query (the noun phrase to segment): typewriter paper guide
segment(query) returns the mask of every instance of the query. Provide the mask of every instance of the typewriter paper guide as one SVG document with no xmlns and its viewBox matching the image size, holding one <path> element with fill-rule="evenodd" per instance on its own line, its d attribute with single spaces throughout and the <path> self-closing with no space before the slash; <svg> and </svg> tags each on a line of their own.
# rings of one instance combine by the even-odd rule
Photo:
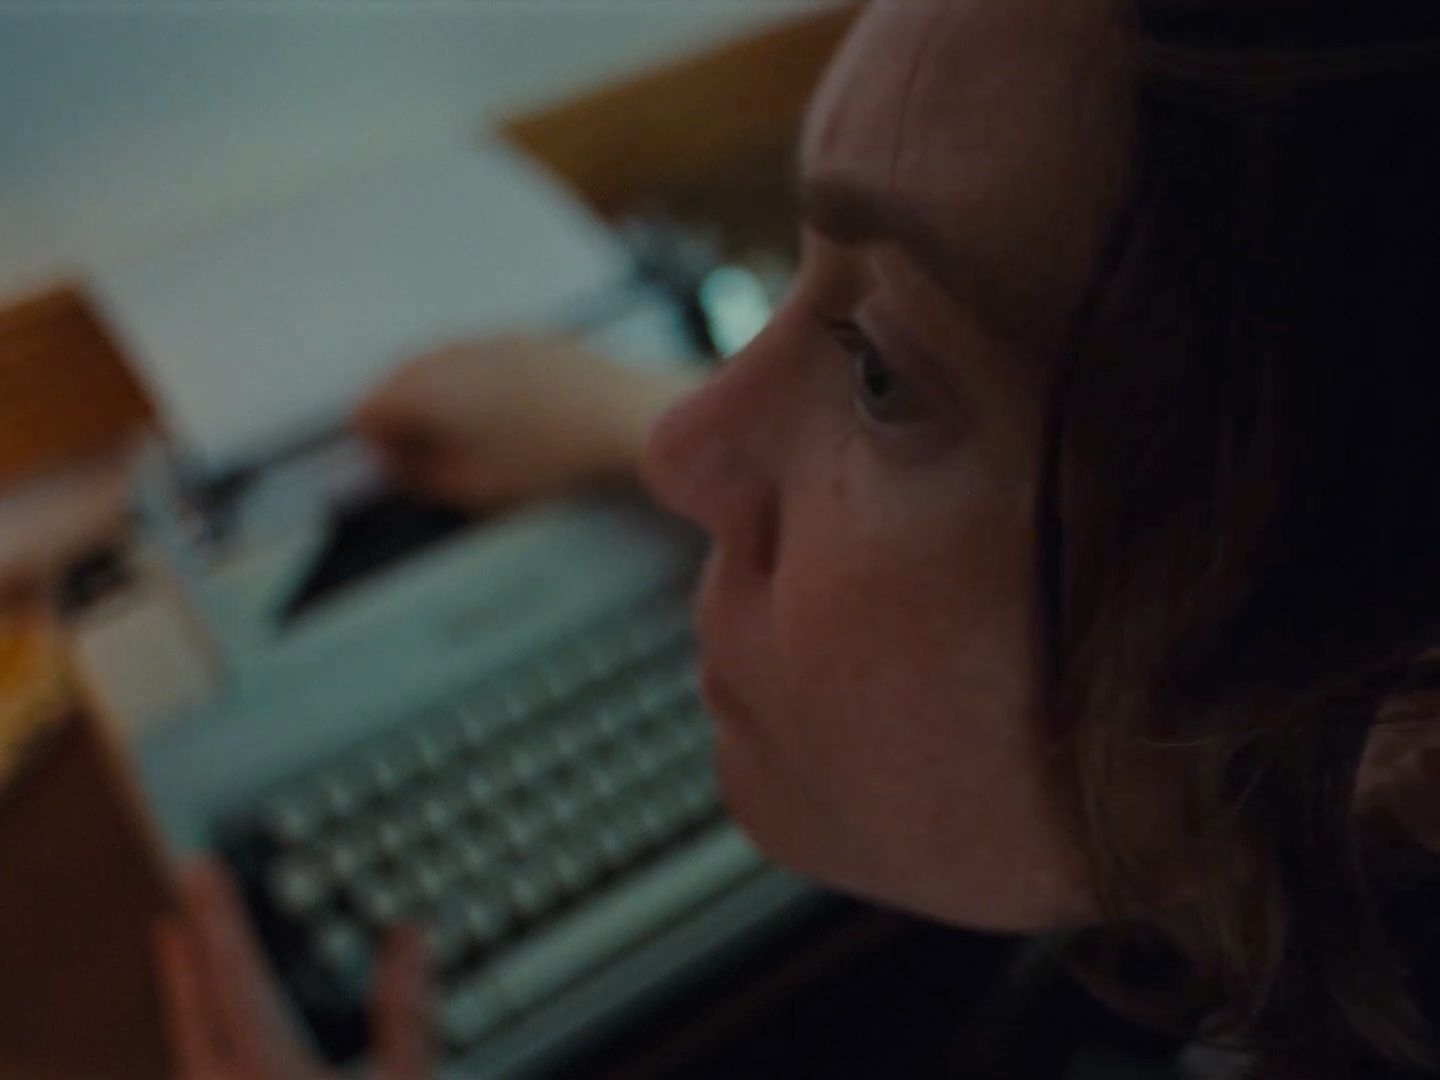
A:
<svg viewBox="0 0 1440 1080">
<path fill-rule="evenodd" d="M 139 368 L 182 451 L 207 472 L 262 459 L 278 447 L 338 425 L 373 381 L 418 352 L 464 336 L 546 325 L 617 281 L 629 267 L 618 241 L 574 196 L 513 150 L 497 142 L 482 146 L 454 145 L 398 160 L 216 227 L 139 259 L 102 268 L 89 283 L 106 319 Z"/>
</svg>

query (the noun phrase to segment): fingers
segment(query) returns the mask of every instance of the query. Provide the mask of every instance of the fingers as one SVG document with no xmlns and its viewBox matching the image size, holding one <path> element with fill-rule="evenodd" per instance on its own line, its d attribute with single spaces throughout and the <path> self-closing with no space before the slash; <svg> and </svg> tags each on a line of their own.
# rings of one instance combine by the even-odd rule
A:
<svg viewBox="0 0 1440 1080">
<path fill-rule="evenodd" d="M 428 436 L 433 433 L 437 414 L 465 382 L 464 374 L 456 374 L 456 368 L 473 368 L 473 358 L 460 356 L 469 350 L 452 348 L 418 356 L 405 363 L 374 386 L 354 411 L 351 418 L 353 428 L 363 437 L 379 443 Z"/>
<path fill-rule="evenodd" d="M 262 1075 L 278 1075 L 287 1067 L 293 1075 L 310 1058 L 308 1052 L 284 1008 L 277 987 L 237 893 L 227 873 L 210 861 L 199 861 L 182 874 L 182 894 L 204 984 L 202 992 L 223 1053 L 236 1062 L 248 1063 Z"/>
<path fill-rule="evenodd" d="M 474 454 L 429 462 L 423 466 L 416 466 L 405 474 L 407 488 L 433 501 L 466 512 L 477 512 L 498 509 L 514 498 L 514 492 L 507 490 L 506 475 L 502 469 Z"/>
<path fill-rule="evenodd" d="M 474 503 L 470 489 L 475 486 L 474 452 L 472 447 L 444 437 L 433 409 L 428 414 L 422 410 L 413 415 L 386 400 L 362 407 L 351 420 L 356 433 L 369 444 L 392 483 L 400 488 L 440 502 L 465 507 Z"/>
<path fill-rule="evenodd" d="M 423 935 L 418 930 L 404 929 L 392 934 L 381 951 L 372 992 L 370 1009 L 374 1056 L 379 1080 L 424 1080 L 432 1075 L 434 1053 L 431 1025 L 432 1006 L 430 976 Z"/>
<path fill-rule="evenodd" d="M 478 436 L 471 444 L 457 445 L 436 440 L 375 438 L 371 436 L 370 441 L 388 478 L 395 486 L 425 500 L 471 513 L 496 509 L 526 493 L 527 469 L 515 461 L 514 456 L 503 460 L 492 454 L 487 439 Z"/>
<path fill-rule="evenodd" d="M 174 1059 L 174 1069 L 180 1080 L 199 1080 L 219 1075 L 221 1066 L 217 1037 L 209 1022 L 205 1005 L 204 977 L 193 941 L 181 925 L 167 918 L 157 926 L 155 934 L 155 956 L 161 1001 L 162 1021 Z"/>
<path fill-rule="evenodd" d="M 184 922 L 166 919 L 155 930 L 155 953 L 165 1027 L 180 1080 L 214 1080 L 221 1077 L 287 1080 L 325 1075 L 290 1020 L 232 882 L 218 865 L 202 861 L 188 868 L 181 877 Z M 423 936 L 416 929 L 394 933 L 379 956 L 371 999 L 373 1054 L 380 1080 L 428 1080 L 433 1070 L 430 981 Z"/>
<path fill-rule="evenodd" d="M 424 410 L 409 403 L 397 402 L 392 394 L 381 391 L 360 405 L 351 416 L 351 426 L 360 437 L 381 449 L 400 454 L 432 452 L 434 421 Z"/>
<path fill-rule="evenodd" d="M 394 482 L 404 488 L 422 491 L 428 491 L 430 475 L 439 468 L 443 468 L 448 458 L 460 452 L 440 447 L 434 440 L 402 434 L 379 434 L 373 429 L 364 435 L 379 457 L 381 464 Z"/>
<path fill-rule="evenodd" d="M 489 510 L 571 489 L 594 479 L 631 473 L 653 395 L 655 380 L 638 377 L 619 364 L 602 361 L 570 343 L 552 340 L 503 338 L 455 346 L 425 355 L 402 366 L 368 396 L 351 417 L 354 430 L 377 451 L 396 484 L 425 498 L 467 510 Z"/>
</svg>

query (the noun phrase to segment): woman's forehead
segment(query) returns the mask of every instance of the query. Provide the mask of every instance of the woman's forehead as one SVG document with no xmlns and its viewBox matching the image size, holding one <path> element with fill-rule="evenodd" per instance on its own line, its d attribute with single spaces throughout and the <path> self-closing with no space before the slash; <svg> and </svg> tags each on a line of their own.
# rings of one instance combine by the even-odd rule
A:
<svg viewBox="0 0 1440 1080">
<path fill-rule="evenodd" d="M 1128 84 L 1119 24 L 1111 0 L 879 0 L 868 8 L 830 67 L 809 113 L 801 149 L 801 172 L 806 179 L 836 180 L 860 188 L 886 192 L 904 200 L 948 242 L 994 258 L 1024 259 L 1023 246 L 1053 247 L 1055 222 L 1090 222 L 1111 212 L 1125 148 Z M 1068 279 L 1090 264 L 1082 251 L 1073 266 L 1051 265 L 1031 269 Z"/>
<path fill-rule="evenodd" d="M 896 163 L 879 150 L 905 154 L 970 145 L 986 139 L 1017 142 L 1062 127 L 1065 119 L 1051 110 L 1061 100 L 1084 92 L 1084 83 L 1107 77 L 1115 66 L 1104 64 L 1103 51 L 1118 46 L 1120 35 L 1114 0 L 876 0 L 866 8 L 829 67 L 807 117 L 801 157 L 805 164 L 863 166 L 880 174 Z"/>
</svg>

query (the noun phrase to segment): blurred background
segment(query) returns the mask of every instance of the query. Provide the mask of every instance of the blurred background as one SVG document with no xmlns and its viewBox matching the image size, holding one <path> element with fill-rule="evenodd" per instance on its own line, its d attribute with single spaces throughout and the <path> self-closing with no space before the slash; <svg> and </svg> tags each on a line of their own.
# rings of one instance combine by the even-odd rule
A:
<svg viewBox="0 0 1440 1080">
<path fill-rule="evenodd" d="M 716 791 L 686 609 L 702 544 L 616 479 L 521 505 L 482 509 L 414 498 L 350 435 L 346 417 L 374 386 L 431 348 L 523 327 L 603 352 L 647 379 L 697 380 L 762 326 L 794 268 L 793 150 L 806 99 L 854 13 L 848 6 L 778 0 L 410 3 L 10 3 L 0 7 L 0 1076 L 168 1076 L 150 949 L 154 920 L 175 906 L 175 858 L 210 851 L 230 867 L 282 992 L 325 1060 L 346 1071 L 364 1067 L 365 997 L 379 940 L 397 923 L 424 925 L 439 973 L 438 1032 L 454 1075 L 1060 1075 L 1082 1030 L 1106 1065 L 1106 1026 L 1038 945 L 954 932 L 840 898 L 764 863 L 725 816 Z M 578 424 L 610 402 L 579 393 Z"/>
<path fill-rule="evenodd" d="M 218 215 L 253 206 L 435 140 L 475 138 L 484 125 L 566 100 L 645 70 L 813 12 L 818 4 L 777 0 L 671 5 L 620 1 L 609 3 L 351 5 L 347 4 L 6 4 L 0 41 L 0 234 L 0 292 L 14 294 L 207 225 Z"/>
</svg>

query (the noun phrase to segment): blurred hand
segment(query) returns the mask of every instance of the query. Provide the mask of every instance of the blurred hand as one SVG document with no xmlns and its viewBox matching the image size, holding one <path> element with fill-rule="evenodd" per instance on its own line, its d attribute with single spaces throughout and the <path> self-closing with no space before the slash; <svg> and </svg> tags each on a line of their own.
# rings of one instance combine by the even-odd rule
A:
<svg viewBox="0 0 1440 1080">
<path fill-rule="evenodd" d="M 165 920 L 156 930 L 156 954 L 166 1026 L 178 1080 L 338 1080 L 313 1051 L 289 1014 L 228 874 L 213 863 L 201 862 L 187 869 L 182 876 L 182 911 L 178 917 Z M 422 938 L 418 931 L 402 930 L 391 936 L 378 960 L 370 1005 L 373 1074 L 377 1080 L 424 1080 L 433 1074 L 429 988 Z"/>
<path fill-rule="evenodd" d="M 590 481 L 633 476 L 647 429 L 656 416 L 698 382 L 698 374 L 636 370 L 598 355 L 567 339 L 511 337 L 458 345 L 412 360 L 375 390 L 355 413 L 355 428 L 378 450 L 399 483 L 424 496 L 467 509 L 485 509 L 565 491 Z"/>
</svg>

